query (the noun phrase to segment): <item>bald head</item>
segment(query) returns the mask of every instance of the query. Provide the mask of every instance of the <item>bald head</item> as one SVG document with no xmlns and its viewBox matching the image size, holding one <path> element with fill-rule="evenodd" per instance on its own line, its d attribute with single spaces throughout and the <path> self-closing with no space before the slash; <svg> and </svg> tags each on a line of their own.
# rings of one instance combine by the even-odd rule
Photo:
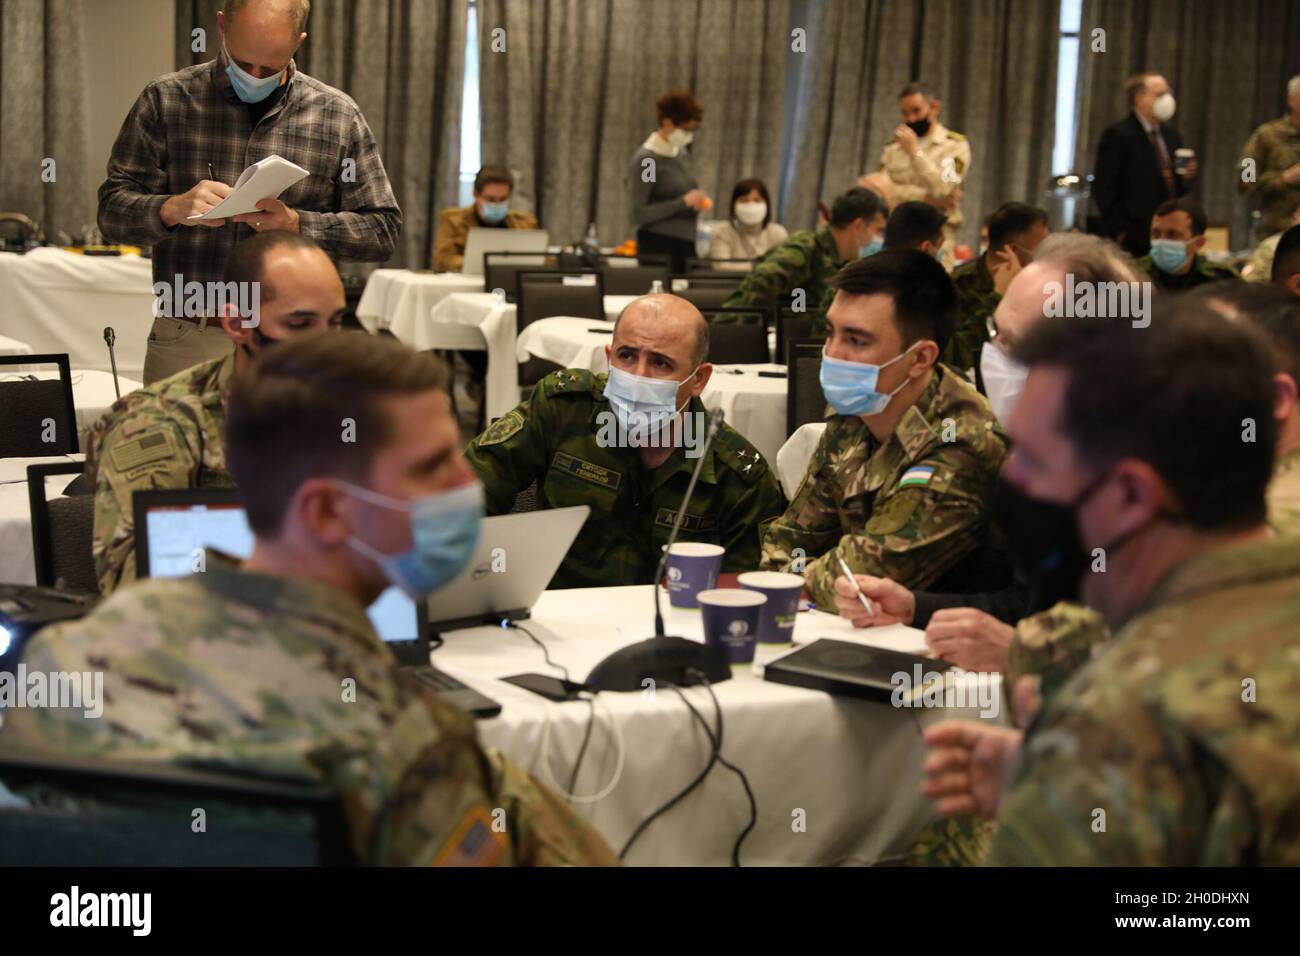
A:
<svg viewBox="0 0 1300 956">
<path fill-rule="evenodd" d="M 707 357 L 709 346 L 709 329 L 707 321 L 696 307 L 688 301 L 672 294 L 663 293 L 643 296 L 630 303 L 618 316 L 613 333 L 613 347 L 616 351 L 621 343 L 632 340 L 649 351 L 670 357 L 688 372 L 703 363 Z"/>
</svg>

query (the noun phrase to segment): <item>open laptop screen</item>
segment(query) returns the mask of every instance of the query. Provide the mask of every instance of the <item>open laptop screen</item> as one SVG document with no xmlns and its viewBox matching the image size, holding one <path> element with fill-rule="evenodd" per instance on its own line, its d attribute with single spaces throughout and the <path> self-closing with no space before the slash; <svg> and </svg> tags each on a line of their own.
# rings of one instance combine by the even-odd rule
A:
<svg viewBox="0 0 1300 956">
<path fill-rule="evenodd" d="M 246 558 L 252 551 L 254 539 L 236 490 L 231 489 L 189 489 L 181 491 L 159 491 L 137 492 L 135 498 L 138 577 L 175 577 L 194 573 L 198 555 L 206 548 L 213 548 L 237 558 Z M 379 636 L 388 643 L 421 640 L 420 617 L 424 610 L 394 586 L 385 591 L 370 607 L 367 613 Z"/>
</svg>

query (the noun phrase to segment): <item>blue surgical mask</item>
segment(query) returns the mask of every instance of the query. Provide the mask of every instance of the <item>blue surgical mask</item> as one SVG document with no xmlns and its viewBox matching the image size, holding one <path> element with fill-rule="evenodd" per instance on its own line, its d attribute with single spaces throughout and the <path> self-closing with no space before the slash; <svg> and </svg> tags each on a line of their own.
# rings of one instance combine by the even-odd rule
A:
<svg viewBox="0 0 1300 956">
<path fill-rule="evenodd" d="M 268 77 L 258 79 L 236 65 L 226 49 L 223 39 L 223 51 L 228 61 L 226 72 L 239 99 L 245 103 L 252 104 L 265 100 L 280 84 L 285 71 L 281 71 Z"/>
<path fill-rule="evenodd" d="M 398 499 L 344 482 L 348 494 L 375 505 L 409 512 L 413 545 L 408 551 L 395 555 L 385 555 L 355 536 L 349 536 L 348 545 L 381 566 L 387 579 L 414 600 L 420 600 L 454 580 L 470 561 L 477 545 L 485 507 L 483 486 L 476 482 L 445 492 L 437 493 L 410 500 Z"/>
<path fill-rule="evenodd" d="M 508 200 L 496 203 L 480 201 L 478 205 L 478 214 L 482 221 L 491 224 L 496 224 L 505 220 L 508 212 L 509 204 Z"/>
<path fill-rule="evenodd" d="M 877 233 L 868 244 L 859 246 L 859 257 L 864 258 L 876 254 L 883 248 L 884 242 L 883 236 Z"/>
<path fill-rule="evenodd" d="M 1150 255 L 1157 268 L 1166 273 L 1174 273 L 1185 265 L 1188 259 L 1188 254 L 1185 242 L 1166 239 L 1157 239 L 1151 241 Z"/>
<path fill-rule="evenodd" d="M 894 391 L 887 393 L 877 392 L 876 387 L 880 371 L 898 361 L 920 343 L 917 342 L 888 362 L 878 365 L 833 359 L 823 354 L 820 372 L 820 382 L 827 401 L 839 415 L 875 415 L 884 411 L 894 395 L 910 381 L 906 378 Z"/>
<path fill-rule="evenodd" d="M 660 428 L 668 424 L 677 412 L 676 397 L 680 386 L 694 377 L 699 366 L 683 381 L 639 376 L 611 366 L 604 394 L 615 413 L 620 425 L 623 430 Z"/>
</svg>

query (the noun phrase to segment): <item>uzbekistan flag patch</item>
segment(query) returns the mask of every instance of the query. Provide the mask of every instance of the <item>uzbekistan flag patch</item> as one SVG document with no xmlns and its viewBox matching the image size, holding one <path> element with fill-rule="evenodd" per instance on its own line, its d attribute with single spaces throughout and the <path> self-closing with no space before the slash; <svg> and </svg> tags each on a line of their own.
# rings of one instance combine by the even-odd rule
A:
<svg viewBox="0 0 1300 956">
<path fill-rule="evenodd" d="M 907 470 L 900 479 L 898 488 L 919 487 L 927 487 L 934 475 L 935 468 L 931 466 L 916 466 Z"/>
</svg>

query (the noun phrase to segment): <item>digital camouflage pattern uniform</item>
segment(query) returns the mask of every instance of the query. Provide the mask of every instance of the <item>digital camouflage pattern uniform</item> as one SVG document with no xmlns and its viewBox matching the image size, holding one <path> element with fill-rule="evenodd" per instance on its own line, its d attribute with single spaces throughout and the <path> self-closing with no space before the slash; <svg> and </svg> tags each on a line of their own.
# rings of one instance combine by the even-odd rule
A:
<svg viewBox="0 0 1300 956">
<path fill-rule="evenodd" d="M 1295 811 L 1300 784 L 1300 660 L 1300 551 L 1293 540 L 1283 539 L 1224 548 L 1188 559 L 1166 576 L 1107 646 L 1047 701 L 1028 730 L 1010 791 L 1001 800 L 997 831 L 985 862 L 995 865 L 1300 865 L 1300 820 Z"/>
<path fill-rule="evenodd" d="M 1157 290 L 1165 293 L 1183 292 L 1205 284 L 1223 281 L 1242 281 L 1240 274 L 1231 267 L 1213 262 L 1198 254 L 1188 272 L 1180 275 L 1166 273 L 1155 266 L 1149 253 L 1135 260 L 1135 265 L 1150 277 Z"/>
<path fill-rule="evenodd" d="M 801 548 L 808 591 L 821 608 L 835 612 L 833 580 L 842 573 L 831 552 L 838 552 L 855 573 L 891 578 L 909 589 L 959 592 L 988 590 L 1005 584 L 1006 568 L 990 561 L 982 546 L 989 534 L 989 501 L 1008 446 L 987 402 L 962 375 L 940 365 L 916 403 L 904 413 L 888 443 L 879 444 L 859 416 L 831 416 L 794 499 L 783 515 L 769 526 L 763 540 L 762 567 L 767 570 L 791 570 Z"/>
<path fill-rule="evenodd" d="M 0 736 L 7 745 L 69 756 L 165 764 L 329 787 L 338 790 L 352 848 L 362 864 L 530 865 L 611 864 L 617 862 L 603 839 L 547 788 L 507 760 L 478 746 L 473 720 L 404 673 L 355 598 L 305 577 L 282 577 L 244 572 L 210 552 L 206 571 L 181 579 L 151 579 L 114 594 L 85 619 L 44 629 L 32 639 L 23 658 L 29 671 L 103 671 L 103 715 L 89 720 L 81 709 L 25 708 L 6 711 Z"/>
<path fill-rule="evenodd" d="M 1300 447 L 1280 456 L 1276 461 L 1272 478 L 1267 490 L 1268 522 L 1278 534 L 1293 537 L 1300 536 Z"/>
<path fill-rule="evenodd" d="M 696 463 L 678 448 L 658 470 L 646 470 L 635 447 L 601 447 L 598 437 L 602 422 L 613 421 L 613 412 L 603 394 L 607 376 L 578 368 L 551 373 L 534 390 L 531 397 L 470 442 L 465 455 L 485 488 L 488 514 L 509 513 L 517 494 L 536 482 L 538 509 L 588 505 L 592 511 L 551 584 L 552 588 L 593 587 L 650 583 Z M 750 571 L 759 565 L 761 524 L 782 514 L 783 498 L 766 460 L 742 435 L 723 423 L 709 449 L 678 538 L 725 546 L 722 571 Z M 695 397 L 686 414 L 706 415 L 703 404 Z M 695 434 L 703 442 L 703 428 Z"/>
<path fill-rule="evenodd" d="M 93 553 L 101 591 L 106 594 L 135 579 L 134 540 L 132 497 L 137 490 L 231 487 L 234 480 L 227 469 L 224 444 L 225 402 L 235 361 L 233 352 L 225 358 L 201 363 L 145 388 L 120 397 L 95 425 L 87 443 L 85 478 L 95 495 Z"/>
<path fill-rule="evenodd" d="M 996 290 L 993 277 L 982 255 L 974 260 L 963 264 L 952 272 L 951 277 L 958 293 L 958 315 L 957 326 L 941 357 L 941 361 L 964 372 L 977 366 L 982 347 L 988 340 L 988 322 L 1002 299 Z"/>
<path fill-rule="evenodd" d="M 815 325 L 814 334 L 824 334 L 826 327 L 822 311 L 833 295 L 829 282 L 846 262 L 841 258 L 829 225 L 823 225 L 814 230 L 795 231 L 783 242 L 769 251 L 757 262 L 734 293 L 723 302 L 723 307 L 739 309 L 771 306 L 784 301 L 798 288 L 805 292 L 803 308 L 814 315 Z"/>
<path fill-rule="evenodd" d="M 1287 115 L 1263 124 L 1254 131 L 1245 145 L 1243 155 L 1255 161 L 1255 180 L 1251 182 L 1239 182 L 1238 189 L 1258 199 L 1262 216 L 1262 226 L 1267 233 L 1281 232 L 1290 227 L 1290 215 L 1300 204 L 1300 182 L 1289 185 L 1282 180 L 1283 173 L 1290 167 L 1300 162 L 1300 131 Z"/>
</svg>

